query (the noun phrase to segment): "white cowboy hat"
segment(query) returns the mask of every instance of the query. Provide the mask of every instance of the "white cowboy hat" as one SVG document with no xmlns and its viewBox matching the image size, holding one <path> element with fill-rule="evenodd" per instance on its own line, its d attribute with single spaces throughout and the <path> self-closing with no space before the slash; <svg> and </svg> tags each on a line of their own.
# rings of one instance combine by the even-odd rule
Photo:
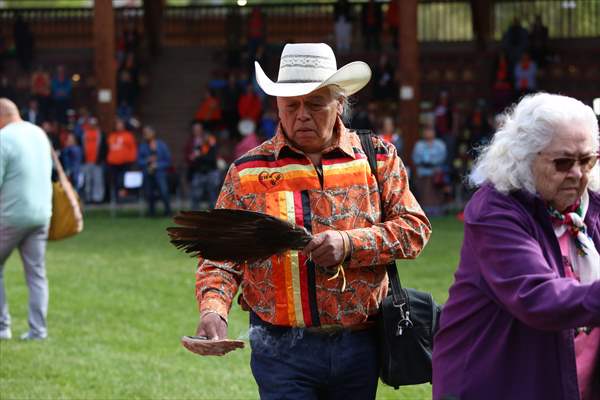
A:
<svg viewBox="0 0 600 400">
<path fill-rule="evenodd" d="M 301 96 L 329 85 L 336 85 L 341 87 L 348 96 L 357 92 L 367 84 L 371 77 L 371 70 L 366 63 L 359 61 L 352 62 L 338 69 L 335 56 L 331 47 L 323 43 L 300 43 L 298 44 L 286 44 L 282 52 L 279 69 L 278 79 L 275 83 L 267 77 L 259 63 L 255 61 L 256 80 L 265 93 L 272 96 L 285 97 Z"/>
</svg>

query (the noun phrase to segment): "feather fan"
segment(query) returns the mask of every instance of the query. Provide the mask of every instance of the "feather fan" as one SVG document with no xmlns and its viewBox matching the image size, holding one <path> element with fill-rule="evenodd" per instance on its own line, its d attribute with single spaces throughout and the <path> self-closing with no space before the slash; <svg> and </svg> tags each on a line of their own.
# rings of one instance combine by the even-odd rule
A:
<svg viewBox="0 0 600 400">
<path fill-rule="evenodd" d="M 289 249 L 303 249 L 313 237 L 304 227 L 295 225 L 266 214 L 244 210 L 224 209 L 215 209 L 210 211 L 181 211 L 174 218 L 174 222 L 181 226 L 167 228 L 172 244 L 187 253 L 215 261 L 250 262 L 263 260 L 273 255 Z"/>
</svg>

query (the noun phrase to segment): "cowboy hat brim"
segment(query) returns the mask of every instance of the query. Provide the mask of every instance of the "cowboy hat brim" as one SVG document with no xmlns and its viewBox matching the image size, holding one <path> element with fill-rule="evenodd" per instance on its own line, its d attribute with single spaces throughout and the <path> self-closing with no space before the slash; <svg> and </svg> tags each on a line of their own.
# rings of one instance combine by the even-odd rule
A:
<svg viewBox="0 0 600 400">
<path fill-rule="evenodd" d="M 371 77 L 371 69 L 367 64 L 361 61 L 357 61 L 347 64 L 339 69 L 328 78 L 321 82 L 282 83 L 274 82 L 267 77 L 259 63 L 255 61 L 256 79 L 258 84 L 265 93 L 272 96 L 281 97 L 292 97 L 305 95 L 323 87 L 330 85 L 336 85 L 341 87 L 348 97 L 357 92 L 367 85 Z"/>
</svg>

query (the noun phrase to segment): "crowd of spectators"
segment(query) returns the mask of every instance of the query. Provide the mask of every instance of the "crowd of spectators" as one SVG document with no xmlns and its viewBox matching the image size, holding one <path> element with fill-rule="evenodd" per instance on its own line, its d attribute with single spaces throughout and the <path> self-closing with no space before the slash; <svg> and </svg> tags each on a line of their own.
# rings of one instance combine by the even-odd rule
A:
<svg viewBox="0 0 600 400">
<path fill-rule="evenodd" d="M 63 165 L 64 170 L 85 204 L 121 204 L 145 199 L 147 206 L 146 214 L 151 217 L 157 214 L 156 202 L 160 200 L 163 215 L 172 215 L 172 196 L 185 185 L 188 189 L 190 205 L 193 209 L 207 208 L 214 205 L 220 186 L 225 165 L 223 160 L 224 154 L 233 153 L 234 148 L 220 150 L 222 136 L 218 137 L 199 120 L 193 120 L 190 125 L 190 137 L 182 150 L 186 163 L 185 176 L 181 176 L 172 161 L 172 151 L 152 126 L 144 125 L 138 118 L 119 115 L 112 130 L 104 133 L 98 123 L 98 119 L 84 107 L 76 112 L 69 110 L 67 122 L 63 124 L 56 120 L 37 118 L 29 106 L 22 110 L 23 118 L 40 126 L 47 134 Z M 254 138 L 253 147 L 262 141 L 254 133 L 254 123 L 249 120 L 242 120 L 251 125 L 250 129 L 240 128 L 245 136 Z M 38 104 L 33 98 L 29 105 Z"/>
<path fill-rule="evenodd" d="M 540 69 L 547 65 L 550 54 L 548 48 L 548 28 L 544 25 L 539 14 L 533 22 L 529 31 L 522 26 L 519 18 L 515 17 L 512 23 L 503 35 L 495 65 L 492 88 L 492 103 L 495 110 L 500 111 L 523 96 L 538 90 L 537 77 Z"/>
<path fill-rule="evenodd" d="M 30 73 L 30 91 L 25 108 L 29 120 L 33 120 L 34 123 L 45 120 L 55 120 L 62 124 L 66 124 L 68 117 L 67 111 L 72 107 L 72 95 L 73 87 L 71 77 L 67 75 L 64 65 L 58 65 L 54 71 L 49 71 L 40 65 Z M 0 96 L 12 99 L 18 98 L 17 94 L 17 90 L 8 76 L 4 74 L 0 76 Z"/>
<path fill-rule="evenodd" d="M 172 161 L 172 151 L 151 126 L 145 125 L 135 116 L 131 108 L 121 104 L 117 111 L 118 116 L 113 129 L 106 133 L 101 130 L 97 119 L 86 106 L 74 111 L 67 103 L 64 118 L 58 118 L 56 113 L 63 105 L 56 103 L 52 95 L 39 99 L 32 95 L 25 106 L 21 110 L 22 118 L 39 126 L 46 132 L 63 165 L 64 170 L 85 204 L 112 203 L 118 205 L 144 198 L 147 203 L 147 215 L 153 216 L 157 214 L 156 202 L 160 199 L 163 215 L 172 214 L 171 197 L 185 188 L 189 198 L 189 206 L 193 209 L 211 208 L 216 201 L 225 170 L 230 162 L 274 134 L 277 122 L 275 112 L 268 107 L 264 107 L 261 99 L 256 95 L 253 85 L 247 84 L 242 87 L 237 85 L 230 91 L 234 97 L 228 101 L 236 106 L 223 114 L 221 99 L 216 97 L 212 89 L 207 90 L 197 112 L 191 119 L 189 137 L 182 151 L 185 167 L 184 172 L 177 170 Z"/>
<path fill-rule="evenodd" d="M 110 132 L 102 132 L 97 119 L 81 101 L 75 101 L 74 88 L 81 76 L 71 72 L 68 65 L 59 64 L 48 68 L 37 62 L 33 36 L 27 22 L 19 15 L 15 22 L 13 36 L 19 77 L 29 77 L 26 89 L 22 85 L 17 89 L 14 80 L 10 78 L 3 63 L 7 60 L 4 40 L 0 40 L 0 52 L 2 56 L 0 67 L 0 97 L 10 98 L 19 106 L 23 119 L 41 127 L 47 134 L 62 163 L 67 175 L 86 204 L 128 201 L 128 193 L 125 183 L 125 174 L 134 170 L 143 175 L 144 186 L 138 188 L 138 192 L 145 190 L 148 203 L 148 214 L 155 214 L 154 199 L 155 195 L 162 200 L 164 213 L 170 214 L 169 190 L 165 190 L 165 172 L 172 168 L 169 151 L 164 143 L 156 138 L 151 127 L 144 127 L 140 133 L 141 123 L 134 117 L 139 91 L 139 71 L 140 41 L 138 31 L 132 26 L 127 26 L 120 32 L 117 42 L 115 60 L 117 67 L 117 82 L 118 116 L 114 129 Z M 138 144 L 136 137 L 142 137 Z"/>
<path fill-rule="evenodd" d="M 388 4 L 385 13 L 382 8 L 383 3 L 375 0 L 369 0 L 361 5 L 359 14 L 355 14 L 351 5 L 348 0 L 338 0 L 334 6 L 334 33 L 335 37 L 336 53 L 342 55 L 351 51 L 353 32 L 357 24 L 358 30 L 362 35 L 362 43 L 365 50 L 375 51 L 379 51 L 383 48 L 382 41 L 384 35 L 388 37 L 393 48 L 397 48 L 399 20 L 398 15 L 399 0 L 390 0 Z"/>
</svg>

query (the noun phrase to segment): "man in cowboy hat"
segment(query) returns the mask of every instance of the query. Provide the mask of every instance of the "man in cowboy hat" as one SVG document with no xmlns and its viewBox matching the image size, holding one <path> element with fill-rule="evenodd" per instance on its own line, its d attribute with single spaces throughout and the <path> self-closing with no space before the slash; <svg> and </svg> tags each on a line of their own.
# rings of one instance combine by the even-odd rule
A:
<svg viewBox="0 0 600 400">
<path fill-rule="evenodd" d="M 273 83 L 265 74 L 259 64 L 255 62 L 257 83 L 268 94 L 276 97 L 280 121 L 276 135 L 236 160 L 230 167 L 217 203 L 216 208 L 245 209 L 269 214 L 305 227 L 315 236 L 303 251 L 287 251 L 262 262 L 238 264 L 200 260 L 196 284 L 201 319 L 196 334 L 213 339 L 227 338 L 227 316 L 238 287 L 242 287 L 242 305 L 250 310 L 251 367 L 262 399 L 297 398 L 375 398 L 378 378 L 377 348 L 372 321 L 387 290 L 386 265 L 394 259 L 417 257 L 430 236 L 430 224 L 409 189 L 406 171 L 393 146 L 377 138 L 372 138 L 377 156 L 377 172 L 381 188 L 382 198 L 357 134 L 344 125 L 343 118 L 348 110 L 348 97 L 366 86 L 372 73 L 365 62 L 351 62 L 338 70 L 333 52 L 327 44 L 286 44 L 281 56 L 278 81 Z M 385 219 L 381 220 L 381 203 L 384 208 Z"/>
</svg>

